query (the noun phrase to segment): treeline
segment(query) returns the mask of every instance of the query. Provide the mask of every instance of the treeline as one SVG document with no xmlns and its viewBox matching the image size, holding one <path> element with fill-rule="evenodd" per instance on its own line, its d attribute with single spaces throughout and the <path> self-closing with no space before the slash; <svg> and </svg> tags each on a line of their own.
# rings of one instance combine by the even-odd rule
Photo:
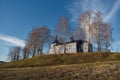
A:
<svg viewBox="0 0 120 80">
<path fill-rule="evenodd" d="M 53 42 L 56 37 L 55 37 L 57 34 L 57 37 L 60 43 L 64 43 L 64 48 L 66 48 L 66 42 L 70 39 L 68 38 L 72 37 L 76 40 L 84 40 L 88 41 L 89 44 L 93 44 L 97 49 L 98 52 L 101 52 L 103 48 L 106 52 L 112 44 L 113 40 L 112 33 L 113 29 L 110 24 L 103 21 L 102 15 L 100 11 L 88 11 L 80 15 L 77 25 L 78 26 L 71 26 L 71 24 L 69 20 L 65 17 L 64 16 L 60 18 L 60 19 L 56 25 L 54 29 L 54 32 L 50 32 L 52 31 L 46 26 L 36 27 L 34 27 L 28 35 L 28 38 L 26 40 L 25 47 L 22 49 L 19 48 L 21 47 L 14 47 L 10 49 L 10 51 L 9 56 L 10 60 L 14 61 L 18 60 L 22 58 L 23 59 L 36 56 L 36 55 L 40 55 L 43 54 L 43 49 L 47 49 L 46 50 L 50 48 L 50 44 Z M 66 53 L 66 49 L 64 49 L 64 53 Z M 19 56 L 21 55 L 22 57 Z"/>
</svg>

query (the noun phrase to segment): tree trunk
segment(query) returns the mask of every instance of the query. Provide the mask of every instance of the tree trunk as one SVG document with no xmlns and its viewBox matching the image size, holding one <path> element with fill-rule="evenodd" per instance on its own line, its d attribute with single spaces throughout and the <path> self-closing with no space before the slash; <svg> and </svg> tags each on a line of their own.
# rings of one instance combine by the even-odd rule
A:
<svg viewBox="0 0 120 80">
<path fill-rule="evenodd" d="M 33 55 L 32 57 L 35 57 L 36 51 L 36 46 L 34 46 Z"/>
<path fill-rule="evenodd" d="M 64 53 L 66 53 L 66 43 L 64 43 Z"/>
</svg>

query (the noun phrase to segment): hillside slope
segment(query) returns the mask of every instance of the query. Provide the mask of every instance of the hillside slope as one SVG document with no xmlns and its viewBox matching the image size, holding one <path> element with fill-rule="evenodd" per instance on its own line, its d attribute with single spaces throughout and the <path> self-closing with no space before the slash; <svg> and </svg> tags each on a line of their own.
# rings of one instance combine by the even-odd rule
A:
<svg viewBox="0 0 120 80">
<path fill-rule="evenodd" d="M 120 54 L 118 53 L 75 53 L 73 54 L 63 54 L 47 55 L 43 55 L 28 59 L 18 61 L 12 62 L 7 63 L 3 64 L 0 65 L 0 68 L 15 68 L 30 67 L 38 67 L 49 66 L 64 65 L 74 64 L 89 63 L 96 62 L 111 61 L 120 60 Z"/>
<path fill-rule="evenodd" d="M 68 65 L 53 66 L 41 67 L 36 67 L 32 68 L 34 67 L 24 68 L 6 68 L 0 69 L 0 80 L 120 80 L 120 60 L 116 61 L 109 61 L 103 62 L 87 63 L 80 64 Z"/>
</svg>

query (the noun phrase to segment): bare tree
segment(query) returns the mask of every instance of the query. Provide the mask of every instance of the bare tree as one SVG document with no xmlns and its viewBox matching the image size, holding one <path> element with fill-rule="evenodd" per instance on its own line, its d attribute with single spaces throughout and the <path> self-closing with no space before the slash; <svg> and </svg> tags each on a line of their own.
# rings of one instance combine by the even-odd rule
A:
<svg viewBox="0 0 120 80">
<path fill-rule="evenodd" d="M 16 60 L 19 60 L 20 58 L 21 48 L 20 47 L 16 47 L 15 50 L 17 55 Z"/>
<path fill-rule="evenodd" d="M 42 26 L 39 30 L 40 33 L 39 34 L 40 37 L 38 39 L 38 53 L 41 53 L 39 54 L 44 53 L 42 51 L 45 44 L 49 44 L 50 40 L 49 42 L 50 38 L 50 31 L 46 26 Z"/>
<path fill-rule="evenodd" d="M 8 59 L 11 61 L 16 61 L 20 59 L 21 48 L 19 47 L 15 47 L 17 46 L 10 48 L 10 51 L 8 55 Z"/>
<path fill-rule="evenodd" d="M 102 47 L 103 49 L 105 45 L 106 51 L 107 51 L 109 46 L 111 45 L 113 40 L 112 36 L 112 32 L 113 28 L 107 23 L 103 22 L 101 13 L 99 11 L 94 13 L 95 14 L 93 24 L 92 22 L 93 30 L 94 35 L 93 33 L 94 36 L 94 39 L 97 44 L 98 48 L 98 52 L 101 52 L 102 51 Z"/>
<path fill-rule="evenodd" d="M 11 47 L 8 55 L 8 60 L 13 61 L 15 61 L 15 58 L 16 54 L 14 54 L 14 51 Z"/>
<path fill-rule="evenodd" d="M 85 30 L 86 34 L 87 41 L 90 43 L 94 43 L 93 42 L 97 44 L 98 50 L 98 52 L 102 52 L 101 51 L 103 47 L 103 44 L 106 44 L 106 51 L 108 47 L 109 46 L 111 41 L 112 41 L 112 29 L 108 24 L 103 22 L 101 13 L 99 12 L 101 11 L 88 11 L 84 13 L 80 16 L 79 24 L 83 26 L 81 27 Z"/>
<path fill-rule="evenodd" d="M 29 50 L 28 46 L 25 46 L 23 49 L 23 59 L 29 58 L 30 51 Z"/>
<path fill-rule="evenodd" d="M 34 27 L 30 33 L 29 34 L 28 38 L 26 42 L 27 47 L 28 45 L 28 50 L 29 48 L 32 53 L 32 57 L 34 57 L 36 53 L 37 43 L 36 45 L 38 34 L 38 30 L 37 29 L 39 28 Z"/>
<path fill-rule="evenodd" d="M 91 35 L 92 37 L 92 32 L 91 19 L 91 11 L 88 11 L 84 13 L 80 16 L 79 21 L 79 23 L 77 24 L 81 25 L 81 27 L 85 30 L 86 34 L 86 36 L 88 43 L 91 43 L 91 37 L 92 39 Z"/>
<path fill-rule="evenodd" d="M 113 40 L 112 33 L 113 29 L 110 24 L 105 23 L 103 26 L 102 30 L 103 34 L 102 33 L 103 37 L 103 48 L 105 46 L 106 51 L 107 53 L 108 49 L 112 44 Z"/>
<path fill-rule="evenodd" d="M 33 58 L 36 54 L 37 53 L 38 54 L 42 54 L 43 52 L 42 51 L 45 44 L 48 43 L 50 35 L 50 30 L 45 26 L 43 26 L 39 28 L 33 28 L 30 34 L 29 33 L 29 38 L 27 40 L 28 49 L 31 50 L 33 55 L 32 54 Z"/>
<path fill-rule="evenodd" d="M 47 42 L 45 46 L 46 50 L 46 52 L 48 55 L 51 47 L 51 45 L 55 39 L 53 35 L 49 34 Z"/>
<path fill-rule="evenodd" d="M 95 20 L 92 22 L 93 30 L 94 28 L 93 32 L 95 44 L 96 42 L 98 47 L 98 52 L 101 52 L 102 48 L 103 38 L 103 32 L 104 34 L 103 30 L 104 24 L 101 17 L 101 13 L 98 11 L 99 12 L 95 12 L 94 15 L 95 15 L 93 19 Z"/>
<path fill-rule="evenodd" d="M 78 24 L 82 26 L 79 27 L 82 28 L 85 32 L 85 37 L 88 42 L 88 51 L 91 51 L 91 47 L 90 46 L 93 41 L 93 33 L 92 20 L 92 13 L 94 12 L 90 11 L 88 11 L 84 13 L 80 16 Z"/>
<path fill-rule="evenodd" d="M 74 35 L 75 39 L 81 40 L 85 40 L 85 32 L 83 28 L 77 27 L 78 28 L 74 31 Z"/>
<path fill-rule="evenodd" d="M 62 18 L 61 16 L 61 18 L 57 25 L 55 29 L 56 33 L 58 36 L 59 41 L 63 43 L 64 43 L 64 53 L 66 53 L 66 42 L 70 34 L 70 28 L 69 23 L 67 18 L 63 16 Z"/>
<path fill-rule="evenodd" d="M 102 24 L 100 23 L 94 23 L 94 39 L 95 43 L 97 43 L 98 48 L 98 52 L 102 51 L 101 50 L 101 48 L 102 44 L 101 46 L 102 42 L 102 31 L 101 33 L 102 29 Z"/>
</svg>

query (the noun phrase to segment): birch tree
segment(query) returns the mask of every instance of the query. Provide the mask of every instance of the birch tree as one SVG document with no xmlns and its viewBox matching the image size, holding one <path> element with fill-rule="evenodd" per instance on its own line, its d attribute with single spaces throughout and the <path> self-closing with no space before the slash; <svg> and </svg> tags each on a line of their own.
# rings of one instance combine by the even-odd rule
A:
<svg viewBox="0 0 120 80">
<path fill-rule="evenodd" d="M 91 19 L 91 11 L 88 11 L 84 13 L 80 16 L 79 23 L 77 23 L 83 25 L 81 27 L 85 30 L 86 34 L 85 32 L 86 35 L 86 38 L 89 44 L 92 42 L 92 32 Z"/>
<path fill-rule="evenodd" d="M 104 24 L 103 29 L 103 47 L 105 47 L 107 53 L 109 47 L 112 46 L 113 39 L 112 34 L 113 29 L 110 24 L 106 24 L 108 23 Z"/>
<path fill-rule="evenodd" d="M 85 32 L 83 28 L 79 27 L 78 26 L 74 32 L 74 35 L 75 39 L 80 40 L 85 40 L 86 39 L 85 34 Z"/>
<path fill-rule="evenodd" d="M 56 24 L 55 32 L 56 30 L 56 35 L 57 35 L 60 42 L 64 43 L 64 53 L 66 53 L 66 42 L 70 34 L 70 28 L 68 19 L 65 17 L 61 17 L 61 18 L 57 25 Z"/>
<path fill-rule="evenodd" d="M 84 29 L 86 33 L 85 32 L 86 36 L 86 40 L 87 40 L 89 44 L 92 43 L 96 44 L 94 43 L 98 44 L 97 45 L 98 52 L 101 52 L 102 48 L 104 47 L 103 44 L 106 45 L 106 51 L 108 47 L 109 46 L 111 41 L 112 41 L 112 29 L 108 24 L 108 23 L 103 22 L 102 17 L 102 13 L 101 15 L 100 11 L 88 11 L 84 13 L 80 16 L 79 23 L 80 24 L 81 24 L 83 29 Z"/>
<path fill-rule="evenodd" d="M 91 46 L 90 45 L 92 44 L 93 38 L 93 33 L 92 20 L 92 14 L 91 16 L 92 12 L 90 11 L 88 11 L 84 13 L 80 16 L 79 21 L 79 23 L 77 24 L 81 25 L 81 27 L 85 32 L 85 37 L 88 42 L 88 51 L 91 51 Z"/>
</svg>

